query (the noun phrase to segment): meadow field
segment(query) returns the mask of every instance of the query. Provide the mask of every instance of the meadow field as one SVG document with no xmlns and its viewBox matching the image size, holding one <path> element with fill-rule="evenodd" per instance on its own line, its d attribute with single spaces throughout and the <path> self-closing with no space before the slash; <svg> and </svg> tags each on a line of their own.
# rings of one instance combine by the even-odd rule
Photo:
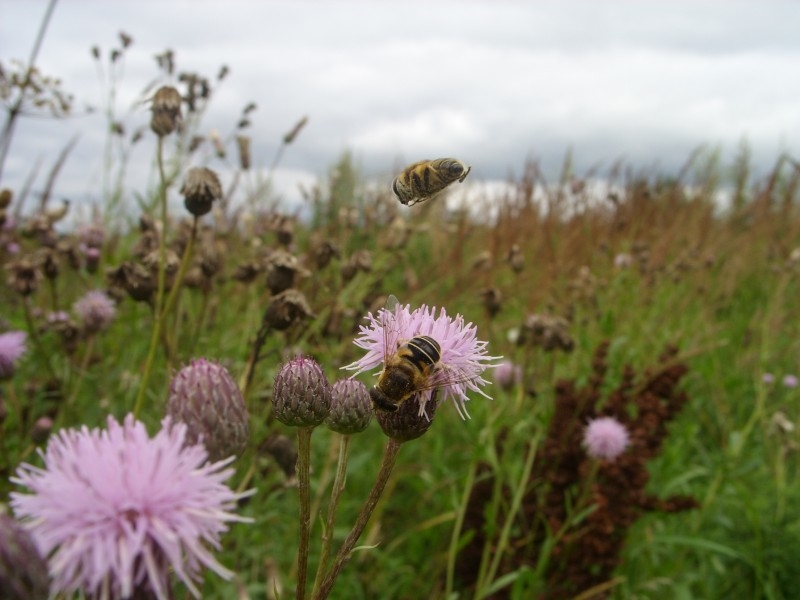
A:
<svg viewBox="0 0 800 600">
<path fill-rule="evenodd" d="M 32 491 L 21 483 L 20 464 L 63 470 L 63 498 L 89 498 L 69 511 L 115 511 L 138 511 L 147 498 L 109 505 L 100 485 L 137 487 L 144 457 L 119 457 L 122 470 L 97 475 L 91 452 L 58 467 L 57 453 L 40 455 L 65 429 L 102 428 L 133 413 L 154 437 L 178 390 L 177 379 L 201 359 L 220 366 L 237 390 L 200 380 L 189 403 L 206 442 L 221 434 L 217 459 L 226 457 L 232 422 L 242 417 L 228 484 L 235 493 L 217 508 L 253 521 L 229 522 L 193 547 L 187 541 L 173 556 L 150 528 L 137 543 L 153 552 L 132 557 L 134 597 L 192 598 L 185 581 L 195 570 L 202 598 L 464 599 L 468 598 L 791 599 L 800 587 L 800 488 L 798 484 L 798 280 L 800 276 L 799 163 L 780 155 L 766 177 L 753 177 L 745 149 L 735 165 L 720 164 L 713 152 L 698 152 L 676 173 L 637 172 L 621 163 L 602 172 L 574 173 L 568 156 L 560 179 L 548 182 L 532 159 L 501 195 L 450 210 L 444 197 L 410 207 L 399 205 L 388 184 L 369 181 L 345 152 L 317 187 L 306 190 L 302 215 L 280 211 L 269 185 L 270 172 L 251 169 L 245 108 L 230 136 L 203 141 L 203 113 L 219 77 L 181 76 L 164 57 L 160 73 L 175 80 L 177 103 L 149 88 L 137 130 L 124 130 L 109 111 L 105 201 L 86 222 L 61 221 L 57 155 L 45 190 L 2 189 L 0 324 L 0 345 L 0 506 L 33 532 L 42 525 L 12 499 Z M 470 391 L 464 420 L 453 401 L 429 404 L 429 418 L 417 416 L 415 395 L 400 407 L 422 429 L 409 440 L 375 417 L 362 433 L 335 433 L 321 419 L 292 427 L 276 417 L 273 390 L 295 356 L 312 357 L 331 384 L 353 374 L 342 368 L 363 358 L 364 351 L 352 342 L 392 294 L 411 309 L 437 306 L 473 325 L 494 365 L 482 373 L 490 399 Z M 102 584 L 122 598 L 118 571 L 87 584 L 91 561 L 101 561 L 80 537 L 92 527 L 113 537 L 124 525 L 104 529 L 99 517 L 59 539 L 71 548 L 77 592 L 61 590 L 59 597 L 102 597 Z M 587 424 L 610 416 L 625 427 L 628 445 L 614 458 L 591 456 L 584 438 Z M 125 178 L 125 149 L 135 144 L 152 147 L 155 183 L 132 188 Z M 53 87 L 6 79 L 6 99 L 48 97 Z M 279 142 L 275 164 L 302 132 L 303 120 Z M 187 182 L 188 169 L 205 165 L 215 172 L 196 186 Z M 356 546 L 341 556 L 341 572 L 324 583 L 346 539 Z M 219 407 L 239 392 L 246 416 Z M 164 572 L 172 591 L 151 590 L 154 571 Z M 49 490 L 49 509 L 63 516 L 58 488 Z M 179 571 L 184 557 L 202 557 L 185 578 Z M 304 403 L 304 374 L 288 388 Z M 369 388 L 379 366 L 355 377 Z M 227 580 L 203 552 L 234 572 Z M 19 565 L 9 558 L 1 576 L 13 577 Z M 51 555 L 50 572 L 71 580 Z M 202 510 L 201 505 L 173 506 L 177 512 Z M 151 480 L 142 494 L 159 495 Z M 608 184 L 601 196 L 591 182 Z"/>
</svg>

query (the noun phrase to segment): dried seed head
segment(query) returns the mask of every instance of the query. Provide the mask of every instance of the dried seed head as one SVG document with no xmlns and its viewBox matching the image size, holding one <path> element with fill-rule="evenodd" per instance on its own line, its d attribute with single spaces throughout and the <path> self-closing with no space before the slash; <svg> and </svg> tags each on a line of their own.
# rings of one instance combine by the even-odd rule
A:
<svg viewBox="0 0 800 600">
<path fill-rule="evenodd" d="M 330 412 L 325 422 L 330 429 L 341 434 L 353 434 L 358 433 L 366 429 L 371 420 L 373 412 L 372 404 L 368 390 L 364 384 L 354 379 L 340 379 L 332 385 L 332 399 Z"/>
<path fill-rule="evenodd" d="M 291 144 L 295 139 L 300 132 L 308 122 L 308 116 L 304 116 L 298 121 L 292 129 L 285 135 L 283 140 L 285 145 Z"/>
<path fill-rule="evenodd" d="M 507 261 L 515 273 L 520 273 L 524 268 L 525 260 L 521 249 L 518 244 L 513 244 L 510 249 L 507 256 Z"/>
<path fill-rule="evenodd" d="M 109 285 L 113 289 L 120 289 L 125 290 L 132 299 L 139 302 L 149 302 L 156 290 L 157 281 L 154 275 L 145 267 L 139 263 L 123 262 L 119 267 L 107 270 L 106 275 Z"/>
<path fill-rule="evenodd" d="M 42 600 L 48 598 L 49 588 L 49 579 L 47 563 L 38 551 L 32 537 L 24 527 L 9 515 L 0 514 L 0 597 L 7 600 Z"/>
<path fill-rule="evenodd" d="M 502 293 L 497 287 L 490 287 L 481 291 L 481 297 L 485 308 L 490 318 L 492 318 L 498 314 L 502 307 Z"/>
<path fill-rule="evenodd" d="M 293 324 L 305 319 L 315 316 L 312 311 L 303 293 L 295 289 L 287 289 L 271 299 L 264 316 L 264 322 L 272 328 L 276 330 L 284 330 L 288 328 Z"/>
<path fill-rule="evenodd" d="M 415 395 L 402 403 L 396 412 L 379 410 L 375 412 L 376 419 L 385 435 L 401 443 L 413 440 L 425 434 L 431 426 L 439 403 L 437 390 L 425 406 L 425 412 L 421 414 L 420 405 Z"/>
<path fill-rule="evenodd" d="M 313 251 L 313 259 L 318 269 L 321 269 L 327 266 L 334 257 L 339 258 L 341 255 L 338 246 L 333 241 L 325 240 L 316 246 Z"/>
<path fill-rule="evenodd" d="M 176 252 L 170 248 L 167 248 L 164 255 L 165 263 L 165 272 L 168 277 L 176 274 L 180 265 L 180 258 Z M 160 252 L 157 248 L 150 252 L 143 258 L 142 263 L 149 271 L 152 275 L 157 276 L 159 270 Z"/>
<path fill-rule="evenodd" d="M 177 373 L 170 384 L 167 414 L 174 420 L 185 423 L 188 429 L 186 441 L 190 446 L 201 440 L 207 451 L 211 462 L 222 460 L 232 455 L 239 456 L 246 449 L 249 435 L 248 415 L 242 395 L 238 387 L 226 369 L 217 363 L 203 359 L 196 359 Z"/>
<path fill-rule="evenodd" d="M 270 253 L 265 262 L 265 267 L 267 274 L 267 286 L 273 294 L 278 294 L 294 286 L 296 275 L 304 276 L 309 274 L 300 264 L 299 258 L 283 250 L 277 250 Z"/>
<path fill-rule="evenodd" d="M 251 138 L 248 136 L 237 136 L 236 140 L 239 153 L 240 166 L 242 170 L 248 170 L 251 165 Z"/>
<path fill-rule="evenodd" d="M 152 101 L 152 106 L 151 129 L 160 137 L 166 136 L 174 132 L 181 122 L 181 107 L 182 99 L 178 90 L 170 86 L 163 86 L 156 91 Z"/>
<path fill-rule="evenodd" d="M 341 266 L 341 274 L 344 281 L 349 281 L 360 271 L 367 273 L 372 270 L 372 256 L 369 250 L 363 249 L 357 251 L 352 254 L 346 263 Z"/>
<path fill-rule="evenodd" d="M 7 188 L 3 188 L 0 192 L 0 209 L 4 209 L 9 206 L 13 197 L 12 191 Z"/>
<path fill-rule="evenodd" d="M 259 262 L 252 261 L 237 266 L 232 275 L 232 279 L 245 283 L 252 283 L 263 270 L 263 265 Z"/>
<path fill-rule="evenodd" d="M 286 247 L 290 245 L 294 238 L 294 220 L 283 216 L 279 221 L 275 229 L 275 231 L 278 243 Z"/>
<path fill-rule="evenodd" d="M 530 345 L 542 348 L 546 351 L 561 350 L 565 352 L 571 352 L 574 348 L 574 341 L 569 332 L 569 323 L 566 319 L 556 316 L 541 314 L 543 315 L 531 315 L 526 318 L 517 341 L 517 345 Z"/>
<path fill-rule="evenodd" d="M 273 406 L 275 417 L 283 423 L 290 426 L 311 427 L 321 424 L 329 414 L 331 405 L 331 387 L 319 364 L 313 358 L 300 356 L 285 362 L 276 376 L 273 389 Z"/>
<path fill-rule="evenodd" d="M 187 209 L 191 214 L 198 217 L 206 214 L 211 211 L 213 201 L 218 200 L 222 197 L 222 187 L 219 179 L 215 172 L 205 167 L 191 168 L 187 173 L 181 192 L 184 196 L 184 202 Z"/>
<path fill-rule="evenodd" d="M 9 285 L 14 291 L 23 296 L 28 296 L 34 293 L 38 289 L 42 276 L 41 270 L 37 262 L 30 257 L 23 257 L 19 259 L 9 262 L 7 266 L 8 274 L 7 280 Z"/>
</svg>

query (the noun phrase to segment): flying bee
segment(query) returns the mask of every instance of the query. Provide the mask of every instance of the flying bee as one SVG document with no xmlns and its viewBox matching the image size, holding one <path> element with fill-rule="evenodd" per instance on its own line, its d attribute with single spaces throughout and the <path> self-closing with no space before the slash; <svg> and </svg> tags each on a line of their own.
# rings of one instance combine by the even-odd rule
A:
<svg viewBox="0 0 800 600">
<path fill-rule="evenodd" d="M 396 297 L 390 296 L 382 313 L 382 324 L 384 336 L 384 366 L 375 385 L 369 391 L 370 398 L 377 409 L 392 412 L 397 411 L 401 404 L 418 393 L 448 385 L 470 380 L 475 377 L 441 363 L 442 351 L 439 342 L 427 335 L 416 335 L 404 342 L 391 335 L 398 332 L 394 327 L 395 311 L 398 301 Z"/>
<path fill-rule="evenodd" d="M 411 206 L 417 203 L 434 198 L 456 181 L 463 182 L 472 168 L 459 160 L 451 158 L 441 158 L 432 160 L 425 160 L 414 163 L 405 168 L 394 180 L 391 187 L 401 204 Z"/>
</svg>

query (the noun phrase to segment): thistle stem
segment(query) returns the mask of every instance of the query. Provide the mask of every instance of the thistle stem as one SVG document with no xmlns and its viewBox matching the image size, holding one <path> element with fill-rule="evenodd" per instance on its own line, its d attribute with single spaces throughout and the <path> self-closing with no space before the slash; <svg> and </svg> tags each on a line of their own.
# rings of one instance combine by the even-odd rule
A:
<svg viewBox="0 0 800 600">
<path fill-rule="evenodd" d="M 322 581 L 322 577 L 326 569 L 332 541 L 338 503 L 345 486 L 346 479 L 347 465 L 349 453 L 350 435 L 343 435 L 340 440 L 339 453 L 337 468 L 331 492 L 326 521 L 322 539 L 322 546 L 320 558 L 315 579 L 313 595 L 319 588 Z"/>
<path fill-rule="evenodd" d="M 312 596 L 313 600 L 323 600 L 328 597 L 335 581 L 349 559 L 351 552 L 364 530 L 384 490 L 393 469 L 402 443 L 390 438 L 387 443 L 378 475 L 366 502 L 363 506 L 350 533 L 338 551 L 332 567 L 326 574 L 318 591 Z"/>
<path fill-rule="evenodd" d="M 298 551 L 298 566 L 296 596 L 297 600 L 305 600 L 310 528 L 310 441 L 313 428 L 301 426 L 298 430 L 298 456 L 296 466 L 296 470 L 298 481 L 300 520 L 300 535 Z"/>
<path fill-rule="evenodd" d="M 165 173 L 163 157 L 163 137 L 159 135 L 157 143 L 157 161 L 160 179 L 159 192 L 159 198 L 162 228 L 159 237 L 159 260 L 157 294 L 154 313 L 155 319 L 148 353 L 133 412 L 134 418 L 138 418 L 151 373 L 162 329 L 164 316 L 162 309 L 164 302 L 164 295 L 166 275 L 166 239 L 167 217 L 167 181 Z"/>
</svg>

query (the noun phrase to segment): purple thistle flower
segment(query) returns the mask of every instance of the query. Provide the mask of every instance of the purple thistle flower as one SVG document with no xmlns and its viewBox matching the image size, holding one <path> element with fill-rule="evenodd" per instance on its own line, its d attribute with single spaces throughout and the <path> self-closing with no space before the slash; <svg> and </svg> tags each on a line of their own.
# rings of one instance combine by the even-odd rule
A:
<svg viewBox="0 0 800 600">
<path fill-rule="evenodd" d="M 768 385 L 774 383 L 775 379 L 775 378 L 774 374 L 767 372 L 762 375 L 762 381 L 763 383 Z"/>
<path fill-rule="evenodd" d="M 232 459 L 209 464 L 203 445 L 185 445 L 187 429 L 183 423 L 172 424 L 169 418 L 163 419 L 161 430 L 151 439 L 142 423 L 128 415 L 122 425 L 109 416 L 107 430 L 83 428 L 64 430 L 51 437 L 43 457 L 44 469 L 23 463 L 12 482 L 27 487 L 33 494 L 11 493 L 11 502 L 15 515 L 24 523 L 42 555 L 48 557 L 52 593 L 70 596 L 79 590 L 87 596 L 120 599 L 142 592 L 163 600 L 170 597 L 168 575 L 173 570 L 196 598 L 201 595 L 194 583 L 202 578 L 201 568 L 207 567 L 228 580 L 233 574 L 216 560 L 212 552 L 220 548 L 219 538 L 231 521 L 250 521 L 233 513 L 238 500 L 250 493 L 235 493 L 224 483 L 234 471 L 226 467 Z"/>
<path fill-rule="evenodd" d="M 783 385 L 788 388 L 793 388 L 797 387 L 799 382 L 798 377 L 792 374 L 788 374 L 783 377 Z"/>
<path fill-rule="evenodd" d="M 625 427 L 616 419 L 612 417 L 601 417 L 590 421 L 584 432 L 584 443 L 590 456 L 603 459 L 613 460 L 623 453 L 629 443 L 629 435 Z"/>
<path fill-rule="evenodd" d="M 73 309 L 87 331 L 91 333 L 96 333 L 108 327 L 115 317 L 116 312 L 114 301 L 103 292 L 98 290 L 93 290 L 88 292 L 73 305 Z"/>
<path fill-rule="evenodd" d="M 497 365 L 494 371 L 494 381 L 499 387 L 505 390 L 510 390 L 515 386 L 520 384 L 522 380 L 522 370 L 520 366 L 508 361 L 503 361 Z"/>
<path fill-rule="evenodd" d="M 0 334 L 0 380 L 7 379 L 13 375 L 16 369 L 16 364 L 18 360 L 26 351 L 26 342 L 27 334 L 22 331 L 13 331 Z"/>
<path fill-rule="evenodd" d="M 480 388 L 490 383 L 481 376 L 486 368 L 497 366 L 489 363 L 501 357 L 487 356 L 487 342 L 476 340 L 477 328 L 471 323 L 465 324 L 463 317 L 458 314 L 452 319 L 442 307 L 437 318 L 435 309 L 424 305 L 412 312 L 409 305 L 398 305 L 392 310 L 383 309 L 375 316 L 369 313 L 366 318 L 369 325 L 360 327 L 360 335 L 353 341 L 357 346 L 367 351 L 364 357 L 342 368 L 356 370 L 354 376 L 383 364 L 387 353 L 391 355 L 413 337 L 423 335 L 431 337 L 440 345 L 441 353 L 439 364 L 433 380 L 442 384 L 417 394 L 420 415 L 425 414 L 425 407 L 436 388 L 441 391 L 441 401 L 452 400 L 463 419 L 469 417 L 464 403 L 468 400 L 467 391 L 474 391 L 491 400 Z"/>
</svg>

